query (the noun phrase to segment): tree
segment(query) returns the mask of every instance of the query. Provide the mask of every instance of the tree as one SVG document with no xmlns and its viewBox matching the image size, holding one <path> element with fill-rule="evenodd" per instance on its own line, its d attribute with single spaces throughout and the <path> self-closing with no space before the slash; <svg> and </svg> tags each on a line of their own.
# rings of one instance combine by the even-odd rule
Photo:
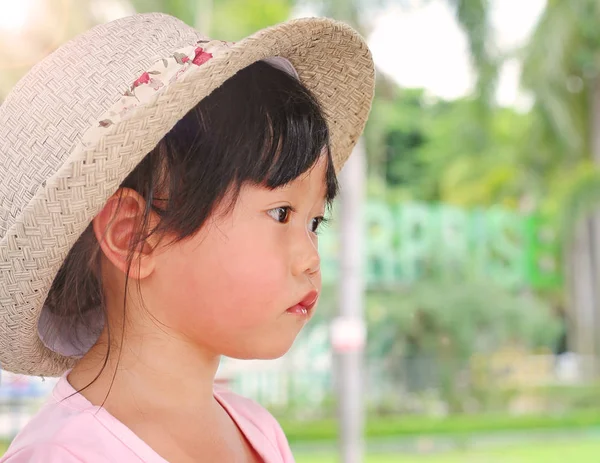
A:
<svg viewBox="0 0 600 463">
<path fill-rule="evenodd" d="M 600 274 L 598 269 L 600 261 L 600 215 L 597 209 L 597 202 L 600 197 L 600 77 L 600 34 L 595 20 L 600 12 L 600 5 L 595 0 L 580 0 L 572 2 L 549 1 L 525 54 L 524 82 L 535 95 L 534 118 L 528 162 L 537 170 L 539 176 L 537 195 L 540 203 L 547 202 L 541 198 L 547 197 L 558 203 L 567 240 L 570 306 L 571 338 L 578 341 L 572 347 L 583 353 L 597 355 L 600 351 Z"/>
</svg>

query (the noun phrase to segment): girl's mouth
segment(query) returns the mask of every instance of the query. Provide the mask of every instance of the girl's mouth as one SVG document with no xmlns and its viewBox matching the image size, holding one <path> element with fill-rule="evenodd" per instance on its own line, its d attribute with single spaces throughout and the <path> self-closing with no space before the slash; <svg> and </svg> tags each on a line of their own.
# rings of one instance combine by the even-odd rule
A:
<svg viewBox="0 0 600 463">
<path fill-rule="evenodd" d="M 318 292 L 314 290 L 306 294 L 306 296 L 299 302 L 293 306 L 287 309 L 286 313 L 303 316 L 308 316 L 314 307 L 318 299 Z"/>
</svg>

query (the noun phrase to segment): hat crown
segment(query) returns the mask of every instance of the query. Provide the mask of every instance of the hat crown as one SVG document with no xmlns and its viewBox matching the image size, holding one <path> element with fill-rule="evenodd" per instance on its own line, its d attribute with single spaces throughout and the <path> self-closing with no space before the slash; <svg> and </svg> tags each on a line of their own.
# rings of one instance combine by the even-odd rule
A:
<svg viewBox="0 0 600 463">
<path fill-rule="evenodd" d="M 0 108 L 0 238 L 5 236 L 6 232 L 41 186 L 61 168 L 84 133 L 144 71 L 159 59 L 169 56 L 173 51 L 206 38 L 178 19 L 161 13 L 150 13 L 132 16 L 97 26 L 64 45 L 38 63 L 17 83 Z"/>
</svg>

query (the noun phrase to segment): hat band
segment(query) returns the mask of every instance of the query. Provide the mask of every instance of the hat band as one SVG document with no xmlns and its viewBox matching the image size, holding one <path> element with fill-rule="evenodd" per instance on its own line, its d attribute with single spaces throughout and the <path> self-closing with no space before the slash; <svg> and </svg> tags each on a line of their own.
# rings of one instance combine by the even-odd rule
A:
<svg viewBox="0 0 600 463">
<path fill-rule="evenodd" d="M 150 68 L 134 81 L 117 102 L 100 117 L 97 123 L 85 132 L 80 140 L 78 148 L 83 150 L 95 145 L 103 134 L 113 125 L 129 118 L 133 114 L 135 109 L 145 105 L 166 87 L 176 81 L 181 80 L 183 75 L 192 67 L 202 65 L 217 55 L 227 50 L 234 42 L 200 40 L 195 45 L 186 47 L 176 51 L 168 57 L 155 62 Z M 278 56 L 264 58 L 263 61 L 291 75 L 299 80 L 299 75 L 289 60 Z"/>
</svg>

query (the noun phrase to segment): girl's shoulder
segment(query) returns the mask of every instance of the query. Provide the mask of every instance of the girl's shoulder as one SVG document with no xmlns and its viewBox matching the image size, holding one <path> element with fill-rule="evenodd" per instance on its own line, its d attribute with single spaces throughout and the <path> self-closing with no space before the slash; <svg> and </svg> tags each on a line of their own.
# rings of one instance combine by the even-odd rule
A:
<svg viewBox="0 0 600 463">
<path fill-rule="evenodd" d="M 0 463 L 53 463 L 57 462 L 74 463 L 78 462 L 95 463 L 142 461 L 165 463 L 160 459 L 152 459 L 142 460 L 139 455 L 141 451 L 146 452 L 145 448 L 138 448 L 128 444 L 132 441 L 119 423 L 102 408 L 94 406 L 81 396 L 70 394 L 74 391 L 62 377 L 52 394 L 38 412 L 17 435 L 11 443 L 6 453 L 0 459 Z"/>
<path fill-rule="evenodd" d="M 76 455 L 70 450 L 58 444 L 50 443 L 39 443 L 7 452 L 0 460 L 3 463 L 84 463 L 81 457 Z M 102 459 L 92 460 L 86 459 L 85 462 L 97 463 L 102 462 L 108 462 Z"/>
<path fill-rule="evenodd" d="M 262 406 L 252 399 L 242 396 L 222 386 L 215 386 L 214 391 L 215 397 L 234 420 L 241 424 L 251 424 L 262 431 L 271 433 L 278 432 L 282 432 L 277 420 Z"/>
<path fill-rule="evenodd" d="M 77 411 L 51 399 L 42 408 L 15 437 L 4 456 L 0 459 L 0 463 L 42 462 L 47 463 L 61 462 L 72 463 L 78 462 L 103 463 L 109 461 L 104 454 L 102 446 L 113 440 L 100 423 L 94 418 L 93 414 L 82 411 Z"/>
<path fill-rule="evenodd" d="M 223 386 L 217 385 L 214 388 L 214 394 L 221 405 L 225 407 L 228 412 L 234 411 L 239 416 L 254 422 L 259 425 L 263 423 L 267 425 L 277 424 L 277 422 L 270 412 L 258 403 L 251 399 L 238 394 Z"/>
<path fill-rule="evenodd" d="M 281 427 L 275 418 L 262 406 L 253 400 L 235 393 L 222 386 L 215 386 L 214 391 L 215 397 L 233 419 L 249 440 L 255 442 L 264 440 L 266 445 L 272 446 L 275 451 L 282 457 L 284 462 L 294 462 L 292 454 L 286 437 Z"/>
</svg>

